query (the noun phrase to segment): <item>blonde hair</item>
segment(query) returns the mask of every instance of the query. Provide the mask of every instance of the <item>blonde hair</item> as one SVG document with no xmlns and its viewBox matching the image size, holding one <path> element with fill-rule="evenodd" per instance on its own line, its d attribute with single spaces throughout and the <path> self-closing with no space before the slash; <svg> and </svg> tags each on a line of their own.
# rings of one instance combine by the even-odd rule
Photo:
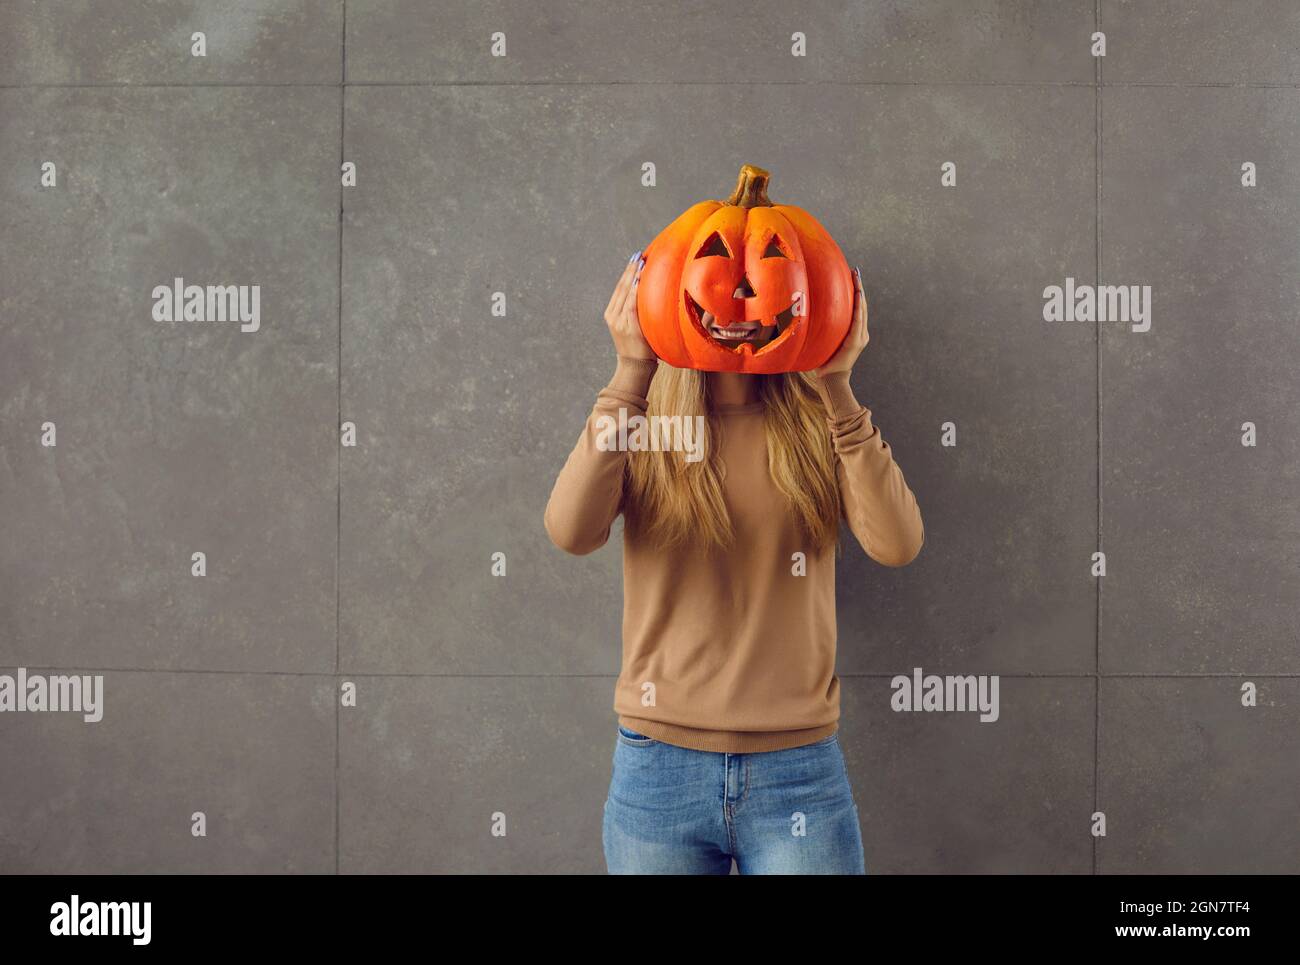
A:
<svg viewBox="0 0 1300 965">
<path fill-rule="evenodd" d="M 691 463 L 682 451 L 645 450 L 630 452 L 626 476 L 625 523 L 660 546 L 669 547 L 689 543 L 726 549 L 734 542 L 734 530 L 723 496 L 723 469 L 717 444 L 723 426 L 713 411 L 705 372 L 678 368 L 661 362 L 649 390 L 647 415 L 691 417 L 705 415 L 704 458 Z M 841 507 L 833 450 L 815 374 L 809 372 L 756 376 L 759 398 L 763 403 L 769 472 L 776 487 L 785 497 L 799 525 L 816 550 L 837 545 Z"/>
</svg>

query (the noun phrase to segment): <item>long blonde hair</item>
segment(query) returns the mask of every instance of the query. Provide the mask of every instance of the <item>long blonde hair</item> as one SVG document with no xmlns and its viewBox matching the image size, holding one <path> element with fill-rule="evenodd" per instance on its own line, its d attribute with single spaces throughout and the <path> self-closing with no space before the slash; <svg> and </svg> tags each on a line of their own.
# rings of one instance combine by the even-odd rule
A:
<svg viewBox="0 0 1300 965">
<path fill-rule="evenodd" d="M 626 524 L 665 548 L 695 541 L 705 547 L 727 548 L 734 541 L 734 529 L 724 501 L 722 483 L 724 472 L 719 453 L 720 420 L 714 415 L 704 372 L 676 368 L 661 361 L 649 391 L 647 416 L 705 416 L 704 458 L 691 463 L 682 451 L 642 450 L 629 453 L 625 506 Z M 765 431 L 769 471 L 774 484 L 785 497 L 804 534 L 818 551 L 837 544 L 841 509 L 834 454 L 816 378 L 811 372 L 756 376 L 759 397 L 765 406 Z"/>
</svg>

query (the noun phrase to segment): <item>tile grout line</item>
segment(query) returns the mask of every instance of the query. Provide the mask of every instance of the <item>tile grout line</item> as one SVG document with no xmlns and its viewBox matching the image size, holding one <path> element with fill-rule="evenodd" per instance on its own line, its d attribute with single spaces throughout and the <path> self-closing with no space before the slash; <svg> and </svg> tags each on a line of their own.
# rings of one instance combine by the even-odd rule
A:
<svg viewBox="0 0 1300 965">
<path fill-rule="evenodd" d="M 82 90 L 97 89 L 314 88 L 331 89 L 343 86 L 408 88 L 443 88 L 466 87 L 498 88 L 513 87 L 651 87 L 790 87 L 909 88 L 1094 88 L 1100 86 L 1123 88 L 1300 90 L 1300 83 L 1192 82 L 1113 82 L 1106 84 L 1095 78 L 1091 81 L 855 81 L 821 80 L 789 81 L 692 81 L 670 80 L 618 81 L 430 81 L 356 81 L 344 84 L 309 82 L 247 83 L 241 82 L 40 84 L 0 84 L 0 90 Z"/>
<path fill-rule="evenodd" d="M 347 22 L 346 0 L 341 0 L 341 53 L 339 87 L 340 109 L 340 140 L 339 165 L 334 175 L 339 178 L 338 244 L 337 259 L 337 298 L 338 302 L 336 423 L 333 432 L 336 449 L 336 549 L 335 572 L 335 659 L 332 695 L 335 717 L 334 803 L 334 827 L 335 875 L 340 874 L 341 856 L 340 836 L 341 796 L 340 778 L 341 768 L 341 702 L 340 698 L 341 632 L 341 464 L 343 459 L 341 432 L 342 419 L 343 277 L 344 186 L 342 179 L 345 151 L 346 88 L 347 81 L 346 62 L 346 44 Z"/>
<path fill-rule="evenodd" d="M 1094 109 L 1095 113 L 1095 143 L 1094 166 L 1095 185 L 1094 206 L 1094 284 L 1100 287 L 1101 249 L 1102 151 L 1102 92 L 1104 57 L 1096 57 L 1095 69 Z M 1094 814 L 1100 810 L 1101 644 L 1103 612 L 1103 576 L 1097 576 L 1096 584 L 1094 663 Z M 1102 404 L 1103 400 L 1102 367 L 1102 325 L 1098 320 L 1095 324 L 1096 372 L 1097 543 L 1095 552 L 1103 553 L 1103 526 Z M 1092 835 L 1092 873 L 1099 874 L 1099 838 L 1089 828 Z M 1095 31 L 1102 32 L 1101 0 L 1094 0 Z"/>
</svg>

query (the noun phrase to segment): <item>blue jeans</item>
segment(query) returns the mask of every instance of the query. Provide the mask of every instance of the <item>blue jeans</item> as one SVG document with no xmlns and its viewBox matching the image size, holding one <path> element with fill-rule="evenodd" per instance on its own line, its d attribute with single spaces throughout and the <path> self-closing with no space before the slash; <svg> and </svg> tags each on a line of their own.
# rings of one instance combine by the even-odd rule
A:
<svg viewBox="0 0 1300 965">
<path fill-rule="evenodd" d="M 603 845 L 610 874 L 729 874 L 733 857 L 740 874 L 866 874 L 858 810 L 853 798 L 837 734 L 802 747 L 768 752 L 737 754 L 702 751 L 671 745 L 618 726 L 612 776 L 603 822 Z"/>
</svg>

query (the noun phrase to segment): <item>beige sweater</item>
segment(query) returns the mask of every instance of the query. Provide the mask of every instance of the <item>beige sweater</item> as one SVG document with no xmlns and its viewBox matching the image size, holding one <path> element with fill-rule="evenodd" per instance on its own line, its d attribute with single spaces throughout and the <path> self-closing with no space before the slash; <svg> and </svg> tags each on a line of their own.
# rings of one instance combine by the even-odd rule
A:
<svg viewBox="0 0 1300 965">
<path fill-rule="evenodd" d="M 613 706 L 623 726 L 668 743 L 706 751 L 741 753 L 786 749 L 825 738 L 838 730 L 840 695 L 836 667 L 835 549 L 818 552 L 811 548 L 768 473 L 762 402 L 751 405 L 715 407 L 723 422 L 720 453 L 725 467 L 724 494 L 736 535 L 735 546 L 725 553 L 687 547 L 664 551 L 624 532 L 623 658 Z M 835 453 L 845 519 L 865 552 L 880 564 L 902 567 L 914 558 L 925 541 L 918 504 L 867 410 L 854 397 L 847 372 L 829 376 L 820 386 Z M 597 417 L 646 414 L 647 393 L 658 363 L 620 357 L 613 380 L 601 391 L 582 434 L 557 479 L 544 516 L 552 542 L 569 553 L 587 554 L 603 545 L 622 506 L 626 452 L 599 449 Z M 806 575 L 796 575 L 795 553 L 806 554 Z"/>
</svg>

